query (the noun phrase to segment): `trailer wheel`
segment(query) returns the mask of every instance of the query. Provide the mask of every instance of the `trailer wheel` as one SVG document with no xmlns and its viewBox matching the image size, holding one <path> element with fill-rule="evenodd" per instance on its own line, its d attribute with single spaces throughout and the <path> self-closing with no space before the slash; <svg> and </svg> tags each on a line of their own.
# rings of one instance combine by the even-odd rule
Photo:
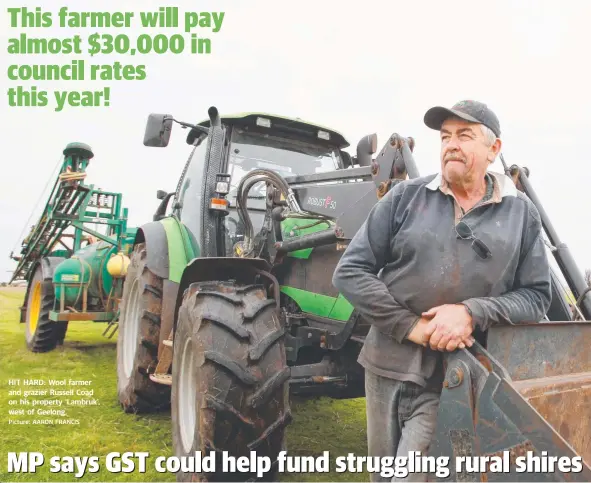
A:
<svg viewBox="0 0 591 483">
<path fill-rule="evenodd" d="M 288 386 L 290 372 L 287 366 L 283 336 L 284 330 L 276 314 L 275 301 L 267 298 L 263 286 L 239 286 L 229 283 L 194 284 L 185 291 L 175 332 L 172 371 L 173 378 L 171 411 L 173 443 L 176 456 L 194 456 L 196 450 L 205 455 L 215 454 L 215 472 L 177 472 L 177 481 L 246 481 L 257 474 L 222 472 L 222 451 L 233 457 L 250 456 L 250 451 L 256 451 L 257 456 L 268 456 L 273 464 L 284 447 L 284 431 L 291 420 Z M 276 481 L 277 471 L 274 463 L 272 469 L 262 477 L 262 481 Z"/>
<path fill-rule="evenodd" d="M 117 362 L 118 396 L 121 405 L 126 412 L 131 413 L 152 412 L 167 408 L 170 404 L 170 387 L 153 382 L 149 377 L 156 367 L 157 363 L 162 302 L 163 281 L 146 266 L 147 253 L 145 243 L 137 244 L 131 255 L 120 308 L 119 331 L 117 342 Z"/>
<path fill-rule="evenodd" d="M 41 265 L 39 265 L 31 279 L 27 298 L 25 338 L 28 349 L 33 352 L 47 352 L 56 348 L 56 346 L 62 344 L 66 334 L 68 322 L 55 322 L 49 319 L 49 312 L 53 309 L 55 297 L 53 284 L 51 279 L 44 279 Z"/>
</svg>

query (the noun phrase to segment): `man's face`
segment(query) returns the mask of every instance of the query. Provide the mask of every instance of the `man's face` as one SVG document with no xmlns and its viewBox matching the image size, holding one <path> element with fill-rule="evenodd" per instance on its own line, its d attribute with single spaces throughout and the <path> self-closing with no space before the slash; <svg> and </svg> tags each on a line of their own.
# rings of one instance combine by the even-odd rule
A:
<svg viewBox="0 0 591 483">
<path fill-rule="evenodd" d="M 456 118 L 450 118 L 444 122 L 440 130 L 441 146 L 441 164 L 442 174 L 448 183 L 454 183 L 471 180 L 483 176 L 489 164 L 494 158 L 500 147 L 500 139 L 491 146 L 487 146 L 487 140 L 479 124 L 472 123 Z"/>
</svg>

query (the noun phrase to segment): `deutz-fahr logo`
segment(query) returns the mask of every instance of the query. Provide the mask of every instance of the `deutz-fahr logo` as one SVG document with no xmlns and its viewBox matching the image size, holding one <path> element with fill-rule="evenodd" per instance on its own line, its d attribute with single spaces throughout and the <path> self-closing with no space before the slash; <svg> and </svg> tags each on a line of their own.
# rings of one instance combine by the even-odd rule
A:
<svg viewBox="0 0 591 483">
<path fill-rule="evenodd" d="M 325 198 L 309 197 L 307 198 L 306 203 L 313 206 L 323 207 L 327 209 L 336 210 L 336 202 L 332 200 L 333 199 L 329 196 Z"/>
</svg>

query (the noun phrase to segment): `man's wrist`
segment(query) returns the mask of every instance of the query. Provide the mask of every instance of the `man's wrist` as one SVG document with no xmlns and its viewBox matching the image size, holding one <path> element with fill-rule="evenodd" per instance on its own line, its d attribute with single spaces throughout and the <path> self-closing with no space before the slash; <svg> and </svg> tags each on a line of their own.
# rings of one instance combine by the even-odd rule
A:
<svg viewBox="0 0 591 483">
<path fill-rule="evenodd" d="M 469 316 L 471 324 L 472 322 L 473 324 L 473 315 L 472 311 L 468 305 L 464 303 L 461 303 L 457 305 L 463 306 Z"/>
<path fill-rule="evenodd" d="M 421 319 L 420 315 L 419 317 L 418 315 L 417 318 L 409 325 L 408 329 L 404 335 L 403 340 L 406 340 Z"/>
<path fill-rule="evenodd" d="M 464 302 L 462 302 L 458 304 L 462 306 L 465 308 L 467 314 L 468 314 L 471 326 L 473 330 L 475 330 L 477 325 L 477 321 L 475 319 L 474 314 L 471 308 L 468 303 Z"/>
</svg>

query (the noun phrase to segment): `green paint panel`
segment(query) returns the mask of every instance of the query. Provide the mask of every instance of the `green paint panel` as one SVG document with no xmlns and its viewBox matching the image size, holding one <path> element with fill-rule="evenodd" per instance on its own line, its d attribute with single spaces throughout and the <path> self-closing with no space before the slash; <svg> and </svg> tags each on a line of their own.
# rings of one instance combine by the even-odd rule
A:
<svg viewBox="0 0 591 483">
<path fill-rule="evenodd" d="M 195 258 L 195 250 L 186 231 L 186 229 L 176 218 L 168 217 L 160 221 L 166 232 L 168 246 L 169 260 L 169 279 L 174 282 L 180 283 L 182 274 L 189 261 Z"/>
<path fill-rule="evenodd" d="M 88 295 L 106 301 L 112 288 L 113 280 L 106 267 L 111 255 L 117 253 L 117 248 L 111 244 L 103 241 L 88 245 L 75 252 L 72 257 L 60 263 L 56 268 L 53 277 L 53 283 L 57 284 L 55 290 L 56 299 L 60 301 L 61 293 L 61 288 L 59 284 L 67 284 L 65 291 L 66 303 L 71 304 L 80 299 L 82 283 L 88 284 Z"/>
<path fill-rule="evenodd" d="M 55 295 L 56 300 L 61 300 L 63 291 L 64 304 L 68 305 L 74 305 L 80 300 L 84 286 L 88 285 L 93 270 L 86 260 L 77 258 L 64 259 L 55 269 L 52 281 L 54 285 Z"/>
<path fill-rule="evenodd" d="M 336 298 L 320 294 L 316 294 L 305 290 L 299 289 L 293 287 L 283 286 L 280 290 L 293 299 L 298 304 L 302 311 L 307 312 L 324 317 L 328 317 L 337 300 Z"/>
<path fill-rule="evenodd" d="M 183 225 L 179 220 L 179 224 L 186 249 L 186 251 L 188 254 L 188 262 L 195 258 L 200 256 L 200 250 L 199 246 L 195 242 L 193 237 L 191 237 L 185 225 Z"/>
<path fill-rule="evenodd" d="M 329 228 L 335 224 L 329 221 L 327 222 L 323 221 L 317 224 L 318 220 L 312 219 L 288 218 L 281 223 L 282 233 L 284 241 L 300 236 L 325 230 Z M 288 257 L 303 259 L 308 259 L 312 252 L 313 248 L 307 248 L 288 253 Z"/>
<path fill-rule="evenodd" d="M 49 257 L 59 257 L 68 258 L 70 255 L 69 251 L 65 250 L 55 250 L 48 254 Z"/>
<path fill-rule="evenodd" d="M 345 321 L 349 320 L 354 309 L 350 302 L 341 295 L 340 293 L 330 313 L 329 318 L 337 320 Z"/>
</svg>

